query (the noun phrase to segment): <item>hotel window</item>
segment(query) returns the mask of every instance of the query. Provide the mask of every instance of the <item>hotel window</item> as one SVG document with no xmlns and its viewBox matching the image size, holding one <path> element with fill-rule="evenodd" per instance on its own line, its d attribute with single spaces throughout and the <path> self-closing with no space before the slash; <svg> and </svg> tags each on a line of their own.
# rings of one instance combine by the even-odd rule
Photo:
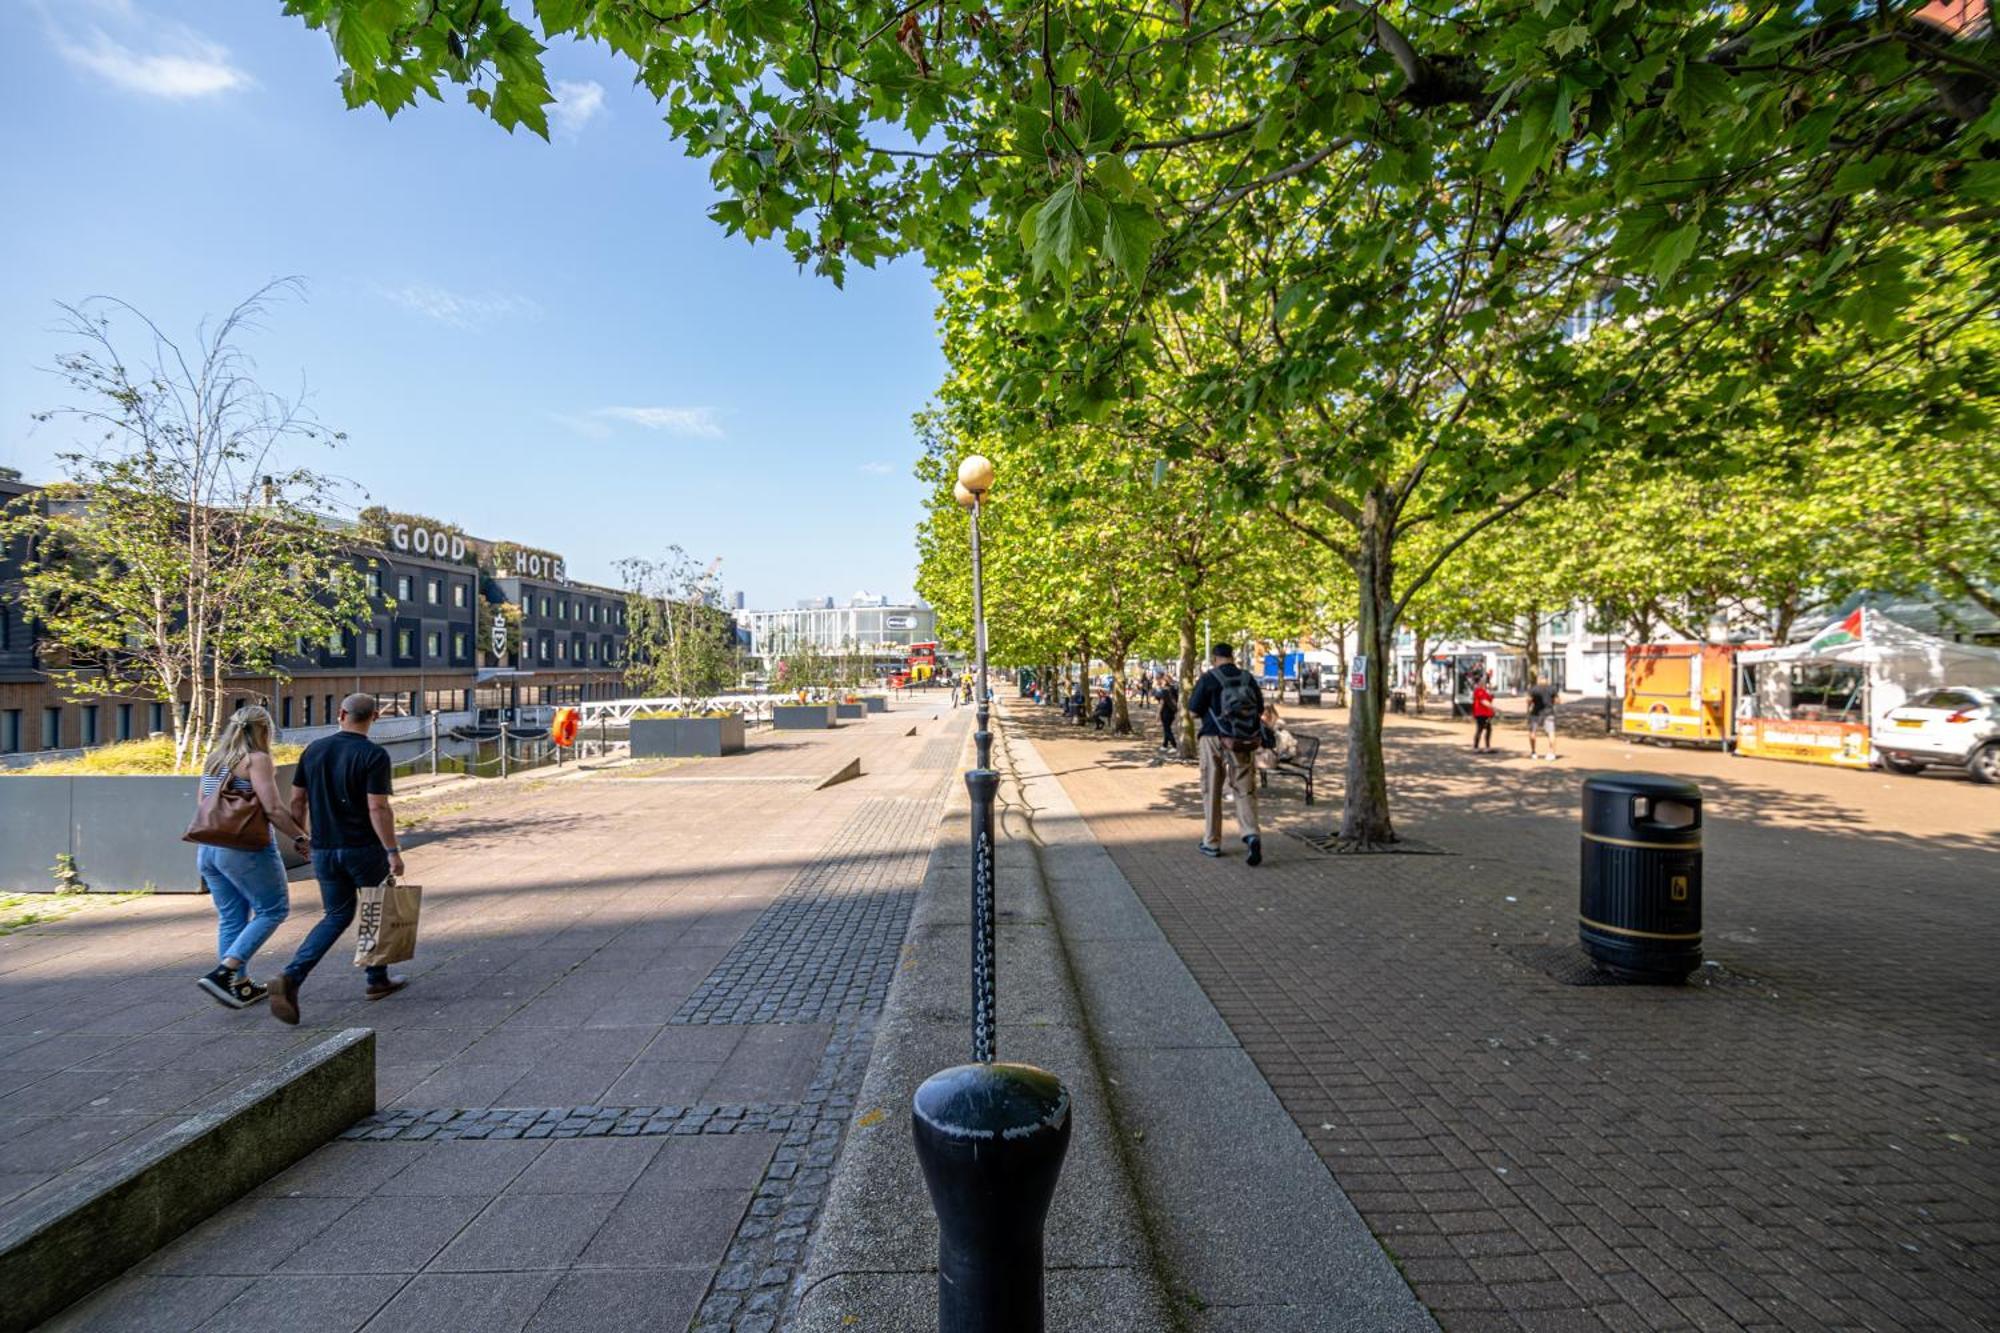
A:
<svg viewBox="0 0 2000 1333">
<path fill-rule="evenodd" d="M 589 622 L 595 624 L 598 619 L 598 605 L 594 602 L 589 604 L 588 615 Z"/>
<path fill-rule="evenodd" d="M 416 637 L 416 631 L 409 629 L 398 629 L 396 633 L 395 647 L 397 656 L 404 658 L 412 657 L 415 653 Z"/>
<path fill-rule="evenodd" d="M 57 705 L 43 708 L 41 749 L 56 749 L 60 743 L 62 709 Z"/>
<path fill-rule="evenodd" d="M 82 744 L 88 746 L 99 744 L 99 709 L 97 705 L 84 705 L 82 709 Z"/>
<path fill-rule="evenodd" d="M 470 643 L 469 634 L 462 630 L 454 630 L 452 641 L 452 653 L 455 658 L 463 658 L 470 655 Z"/>
<path fill-rule="evenodd" d="M 584 645 L 586 661 L 595 661 L 595 645 L 587 641 Z"/>
<path fill-rule="evenodd" d="M 551 641 L 545 638 L 540 641 L 539 648 L 539 657 L 544 661 L 550 660 L 551 656 Z"/>
<path fill-rule="evenodd" d="M 467 584 L 454 583 L 452 590 L 454 607 L 463 608 L 468 605 L 468 598 L 469 588 Z"/>
<path fill-rule="evenodd" d="M 547 596 L 543 596 L 540 600 L 540 613 L 544 618 L 551 614 L 551 607 L 550 600 Z"/>
<path fill-rule="evenodd" d="M 344 628 L 336 628 L 329 633 L 326 645 L 328 652 L 337 655 L 344 653 L 347 649 L 349 644 L 347 632 Z"/>
<path fill-rule="evenodd" d="M 366 653 L 371 656 L 379 656 L 381 651 L 381 632 L 375 628 L 365 631 L 364 641 Z"/>
<path fill-rule="evenodd" d="M 303 725 L 310 728 L 313 724 L 313 696 L 306 694 L 303 698 Z"/>
<path fill-rule="evenodd" d="M 426 634 L 425 645 L 426 656 L 430 658 L 436 658 L 442 655 L 442 633 L 437 631 L 433 631 Z"/>
<path fill-rule="evenodd" d="M 281 729 L 290 729 L 293 725 L 293 697 L 288 695 L 281 698 L 280 719 L 279 725 Z"/>
<path fill-rule="evenodd" d="M 15 753 L 21 749 L 21 709 L 9 709 L 0 714 L 0 753 Z"/>
<path fill-rule="evenodd" d="M 559 620 L 567 620 L 569 612 L 569 604 L 567 600 L 557 601 L 556 608 L 556 615 Z"/>
<path fill-rule="evenodd" d="M 123 741 L 133 739 L 133 705 L 129 703 L 118 704 L 117 723 L 117 739 Z"/>
<path fill-rule="evenodd" d="M 383 591 L 383 579 L 381 569 L 372 566 L 367 572 L 367 586 L 372 595 L 379 596 Z"/>
<path fill-rule="evenodd" d="M 441 579 L 432 578 L 427 581 L 427 598 L 429 603 L 434 605 L 441 604 L 443 599 L 443 584 Z"/>
<path fill-rule="evenodd" d="M 558 660 L 567 660 L 567 652 L 568 644 L 566 640 L 558 640 L 556 646 Z"/>
<path fill-rule="evenodd" d="M 150 705 L 149 724 L 149 731 L 165 733 L 166 729 L 166 705 L 161 702 L 155 702 Z"/>
<path fill-rule="evenodd" d="M 396 583 L 396 598 L 401 603 L 407 603 L 413 598 L 413 579 L 409 576 L 398 576 Z"/>
<path fill-rule="evenodd" d="M 573 610 L 575 618 L 580 622 L 583 618 L 583 604 L 579 602 L 574 604 Z"/>
</svg>

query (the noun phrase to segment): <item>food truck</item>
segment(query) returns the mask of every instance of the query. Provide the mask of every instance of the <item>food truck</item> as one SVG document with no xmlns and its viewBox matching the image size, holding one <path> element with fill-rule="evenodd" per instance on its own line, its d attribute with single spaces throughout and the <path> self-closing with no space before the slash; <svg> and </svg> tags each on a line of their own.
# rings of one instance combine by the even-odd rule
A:
<svg viewBox="0 0 2000 1333">
<path fill-rule="evenodd" d="M 1629 740 L 1663 742 L 1726 747 L 1735 736 L 1735 658 L 1739 650 L 1737 645 L 1684 642 L 1637 645 L 1625 649 L 1625 680 L 1621 732 Z"/>
<path fill-rule="evenodd" d="M 1737 654 L 1739 707 L 1737 752 L 1746 755 L 1866 769 L 1874 759 L 1872 735 L 1893 725 L 1887 716 L 1920 689 L 1950 685 L 2000 685 L 2000 652 L 1926 635 L 1872 611 L 1857 609 L 1807 642 Z"/>
</svg>

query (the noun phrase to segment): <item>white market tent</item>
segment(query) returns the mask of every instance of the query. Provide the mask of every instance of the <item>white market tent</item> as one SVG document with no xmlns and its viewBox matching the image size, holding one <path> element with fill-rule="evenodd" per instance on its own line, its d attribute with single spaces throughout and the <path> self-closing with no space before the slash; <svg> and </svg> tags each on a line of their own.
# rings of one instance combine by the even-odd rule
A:
<svg viewBox="0 0 2000 1333">
<path fill-rule="evenodd" d="M 1923 689 L 1949 685 L 2000 688 L 2000 649 L 1955 642 L 1927 635 L 1872 611 L 1863 612 L 1859 636 L 1842 636 L 1831 627 L 1812 641 L 1738 653 L 1736 661 L 1745 678 L 1742 705 L 1753 717 L 1790 721 L 1834 721 L 1829 699 L 1822 694 L 1818 711 L 1795 700 L 1795 686 L 1811 675 L 1825 682 L 1836 673 L 1824 669 L 1849 668 L 1837 674 L 1857 684 L 1860 692 L 1843 715 L 1846 721 L 1866 727 L 1871 735 L 1889 712 Z"/>
</svg>

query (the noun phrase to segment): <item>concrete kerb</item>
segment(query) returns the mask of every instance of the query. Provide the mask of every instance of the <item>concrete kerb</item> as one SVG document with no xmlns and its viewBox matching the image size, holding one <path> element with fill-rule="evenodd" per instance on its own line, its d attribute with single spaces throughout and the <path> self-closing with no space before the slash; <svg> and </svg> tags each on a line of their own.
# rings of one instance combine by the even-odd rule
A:
<svg viewBox="0 0 2000 1333">
<path fill-rule="evenodd" d="M 1002 732 L 1007 842 L 1034 846 L 1098 1059 L 1113 1090 L 1111 1111 L 1181 1328 L 1232 1333 L 1403 1333 L 1437 1327 L 1318 1157 L 1028 739 Z"/>
<path fill-rule="evenodd" d="M 109 1160 L 102 1168 L 66 1182 L 0 1225 L 0 1329 L 25 1329 L 46 1320 L 330 1140 L 375 1109 L 375 1033 L 360 1028 L 342 1031 L 261 1073 L 160 1137 Z"/>
<path fill-rule="evenodd" d="M 909 1110 L 915 1089 L 934 1071 L 968 1059 L 969 802 L 962 784 L 954 784 L 913 914 L 896 980 L 877 1024 L 873 1054 L 797 1290 L 790 1328 L 806 1333 L 867 1328 L 873 1333 L 929 1333 L 936 1328 L 936 1227 L 912 1145 Z M 998 853 L 999 1050 L 1003 1059 L 1032 1062 L 1061 1074 L 1074 1099 L 1073 1139 L 1047 1232 L 1048 1328 L 1099 1333 L 1154 1333 L 1175 1327 L 1116 1139 L 1118 1132 L 1031 850 L 1023 841 L 1002 836 Z"/>
</svg>

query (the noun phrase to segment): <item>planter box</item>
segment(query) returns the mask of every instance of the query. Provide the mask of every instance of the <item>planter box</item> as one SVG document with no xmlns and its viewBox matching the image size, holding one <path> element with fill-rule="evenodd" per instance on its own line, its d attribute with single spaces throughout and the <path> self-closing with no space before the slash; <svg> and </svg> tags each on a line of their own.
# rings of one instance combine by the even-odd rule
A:
<svg viewBox="0 0 2000 1333">
<path fill-rule="evenodd" d="M 831 729 L 835 724 L 835 705 L 829 704 L 782 704 L 773 706 L 772 715 L 774 728 L 779 730 L 796 729 Z"/>
<path fill-rule="evenodd" d="M 872 695 L 864 697 L 863 702 L 868 713 L 886 713 L 888 709 L 888 700 L 885 696 Z"/>
<path fill-rule="evenodd" d="M 745 728 L 741 714 L 730 714 L 720 717 L 666 718 L 634 718 L 630 725 L 630 754 L 632 758 L 669 757 L 717 757 L 743 751 L 745 747 Z"/>
<path fill-rule="evenodd" d="M 864 703 L 858 701 L 853 703 L 841 702 L 835 705 L 837 719 L 860 719 L 865 718 L 869 710 Z"/>
<path fill-rule="evenodd" d="M 195 867 L 199 847 L 181 840 L 194 811 L 199 789 L 199 776 L 72 776 L 0 778 L 0 892 L 52 892 L 55 886 L 51 870 L 60 854 L 72 855 L 79 874 L 92 891 L 119 892 L 151 887 L 161 893 L 195 893 L 203 889 Z M 283 764 L 275 772 L 280 796 L 287 798 L 295 766 Z M 285 847 L 282 852 L 289 869 L 305 863 Z"/>
</svg>

